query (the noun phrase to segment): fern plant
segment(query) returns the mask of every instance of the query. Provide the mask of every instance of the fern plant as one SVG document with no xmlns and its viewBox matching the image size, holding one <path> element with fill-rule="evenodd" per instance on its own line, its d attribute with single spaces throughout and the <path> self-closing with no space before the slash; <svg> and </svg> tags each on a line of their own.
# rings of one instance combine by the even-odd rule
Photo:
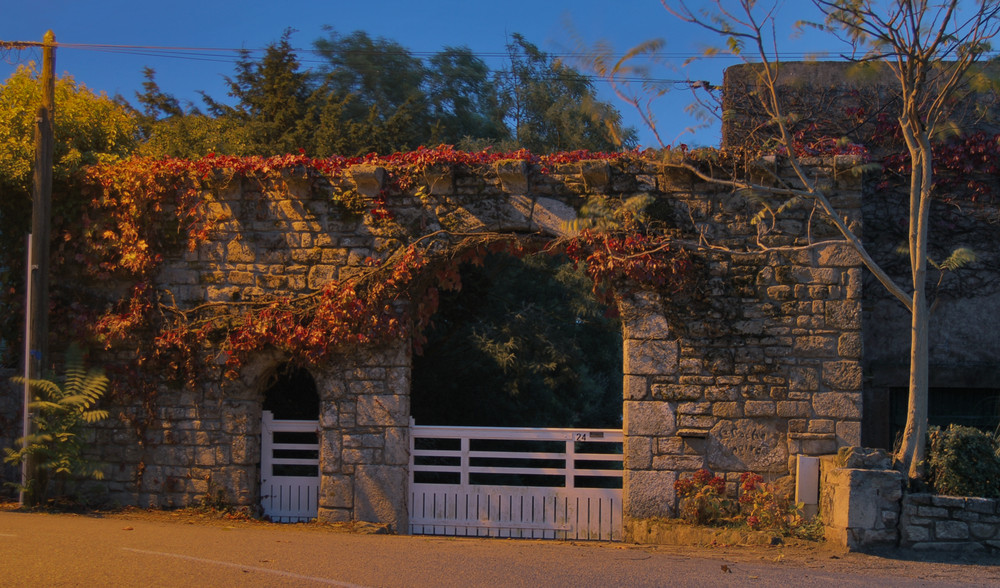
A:
<svg viewBox="0 0 1000 588">
<path fill-rule="evenodd" d="M 61 494 L 70 478 L 103 478 L 103 472 L 84 458 L 82 454 L 85 442 L 81 435 L 83 426 L 107 418 L 107 411 L 93 408 L 107 390 L 108 380 L 101 369 L 86 369 L 78 351 L 71 351 L 68 356 L 65 374 L 58 382 L 44 379 L 30 380 L 28 384 L 34 399 L 28 404 L 34 415 L 34 431 L 25 438 L 18 439 L 16 448 L 6 448 L 4 461 L 18 466 L 27 461 L 34 471 L 26 486 L 14 485 L 25 492 L 25 502 L 30 505 L 43 503 L 50 498 L 50 481 L 56 481 Z M 23 386 L 24 378 L 14 377 L 13 381 Z"/>
</svg>

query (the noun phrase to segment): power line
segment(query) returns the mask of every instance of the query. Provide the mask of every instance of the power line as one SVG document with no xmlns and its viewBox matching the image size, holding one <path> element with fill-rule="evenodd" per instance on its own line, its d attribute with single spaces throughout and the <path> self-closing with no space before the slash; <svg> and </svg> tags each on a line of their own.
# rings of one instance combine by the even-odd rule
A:
<svg viewBox="0 0 1000 588">
<path fill-rule="evenodd" d="M 233 48 L 136 45 L 61 43 L 57 46 L 62 49 L 73 49 L 122 55 L 223 63 L 235 63 L 245 56 L 266 52 L 268 48 L 255 49 Z M 659 78 L 640 76 L 617 76 L 615 81 L 625 83 L 638 83 L 687 87 L 691 82 L 685 79 Z M 348 51 L 351 55 L 431 57 L 436 55 L 440 52 L 402 51 Z M 607 82 L 608 80 L 600 76 L 575 71 L 571 74 L 547 76 L 547 79 L 560 80 L 584 79 L 593 82 Z M 316 49 L 308 49 L 294 48 L 290 51 L 295 54 L 298 61 L 303 64 L 328 63 L 325 59 L 300 58 L 300 54 L 322 55 L 326 52 Z M 558 54 L 546 53 L 547 56 L 555 58 L 582 58 L 599 55 L 595 53 L 566 53 Z M 477 58 L 508 58 L 509 54 L 505 52 L 473 53 Z M 514 76 L 514 72 L 504 69 L 491 69 L 491 73 L 500 76 Z M 688 54 L 674 54 L 662 53 L 664 57 L 672 55 L 687 58 Z"/>
</svg>

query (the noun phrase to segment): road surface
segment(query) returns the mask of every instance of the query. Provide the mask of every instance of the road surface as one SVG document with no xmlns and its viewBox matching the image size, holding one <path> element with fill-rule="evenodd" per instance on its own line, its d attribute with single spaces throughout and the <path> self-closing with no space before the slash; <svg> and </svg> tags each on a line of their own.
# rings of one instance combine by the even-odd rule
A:
<svg viewBox="0 0 1000 588">
<path fill-rule="evenodd" d="M 781 548 L 760 548 L 755 552 L 728 552 L 724 550 L 638 546 L 626 544 L 372 535 L 337 532 L 320 525 L 276 525 L 241 523 L 198 524 L 190 520 L 150 520 L 107 516 L 0 512 L 0 586 L 50 587 L 61 586 L 198 586 L 485 587 L 540 586 L 594 587 L 619 586 L 635 587 L 780 586 L 785 588 L 816 586 L 939 586 L 1000 585 L 1000 565 L 947 565 L 821 552 L 812 557 L 785 558 Z"/>
</svg>

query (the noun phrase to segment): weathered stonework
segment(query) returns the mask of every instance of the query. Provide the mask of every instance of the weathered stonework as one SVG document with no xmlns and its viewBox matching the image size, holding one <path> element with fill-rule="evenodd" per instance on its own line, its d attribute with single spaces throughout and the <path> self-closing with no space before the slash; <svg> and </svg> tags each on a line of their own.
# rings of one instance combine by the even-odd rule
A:
<svg viewBox="0 0 1000 588">
<path fill-rule="evenodd" d="M 412 228 L 421 232 L 490 230 L 562 234 L 585 197 L 650 195 L 681 242 L 693 243 L 702 237 L 733 252 L 690 248 L 697 286 L 689 293 L 622 287 L 619 303 L 623 329 L 624 504 L 626 521 L 676 513 L 675 480 L 705 466 L 733 479 L 746 469 L 774 475 L 787 474 L 796 453 L 821 454 L 859 443 L 861 411 L 861 291 L 857 258 L 845 245 L 785 248 L 805 244 L 803 233 L 774 230 L 764 236 L 752 221 L 756 207 L 723 187 L 699 182 L 690 174 L 648 162 L 611 164 L 602 161 L 555 165 L 546 173 L 523 162 L 508 162 L 483 171 L 431 169 L 428 194 L 405 193 L 387 184 L 379 168 L 354 169 L 333 185 L 288 174 L 283 183 L 240 182 L 204 195 L 216 222 L 209 240 L 193 251 L 167 257 L 156 278 L 158 288 L 187 308 L 210 302 L 239 302 L 265 295 L 292 296 L 306 294 L 372 258 L 384 257 L 400 246 L 399 235 Z M 182 506 L 220 495 L 235 505 L 259 504 L 262 400 L 269 376 L 287 357 L 265 350 L 245 364 L 236 382 L 223 379 L 221 366 L 192 387 L 161 385 L 152 420 L 138 430 L 117 417 L 98 425 L 90 455 L 104 464 L 110 499 L 140 506 Z M 319 394 L 321 488 L 318 515 L 323 521 L 367 520 L 406 530 L 411 364 L 408 341 L 382 347 L 345 350 L 309 370 Z M 399 233 L 366 223 L 332 197 L 336 193 L 375 193 L 383 189 Z M 810 159 L 803 162 L 815 177 L 825 177 L 850 218 L 858 217 L 858 178 L 837 172 L 833 160 Z M 799 231 L 809 223 L 808 210 L 792 210 L 782 224 Z M 117 416 L 141 416 L 141 405 L 111 406 Z M 811 234 L 818 240 L 834 236 L 827 225 L 815 222 Z M 757 251 L 758 239 L 775 249 Z"/>
<path fill-rule="evenodd" d="M 863 551 L 881 548 L 901 548 L 927 552 L 1000 552 L 1000 500 L 994 499 L 943 496 L 924 493 L 904 493 L 906 481 L 903 473 L 890 469 L 890 461 L 884 451 L 851 448 L 836 456 L 827 456 L 821 459 L 820 515 L 824 524 L 827 540 L 852 550 Z"/>
</svg>

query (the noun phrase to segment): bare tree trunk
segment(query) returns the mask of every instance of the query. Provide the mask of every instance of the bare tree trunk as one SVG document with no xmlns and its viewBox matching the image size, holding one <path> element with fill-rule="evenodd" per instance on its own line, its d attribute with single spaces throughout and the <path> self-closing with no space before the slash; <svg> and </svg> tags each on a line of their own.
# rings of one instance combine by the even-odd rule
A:
<svg viewBox="0 0 1000 588">
<path fill-rule="evenodd" d="M 929 312 L 927 301 L 926 284 L 930 203 L 933 178 L 933 160 L 929 137 L 926 131 L 914 131 L 919 125 L 912 116 L 909 120 L 901 120 L 901 128 L 911 155 L 912 162 L 910 192 L 910 232 L 909 236 L 912 286 L 910 369 L 907 420 L 897 460 L 907 471 L 910 479 L 922 479 L 926 451 L 926 442 L 928 410 Z"/>
</svg>

